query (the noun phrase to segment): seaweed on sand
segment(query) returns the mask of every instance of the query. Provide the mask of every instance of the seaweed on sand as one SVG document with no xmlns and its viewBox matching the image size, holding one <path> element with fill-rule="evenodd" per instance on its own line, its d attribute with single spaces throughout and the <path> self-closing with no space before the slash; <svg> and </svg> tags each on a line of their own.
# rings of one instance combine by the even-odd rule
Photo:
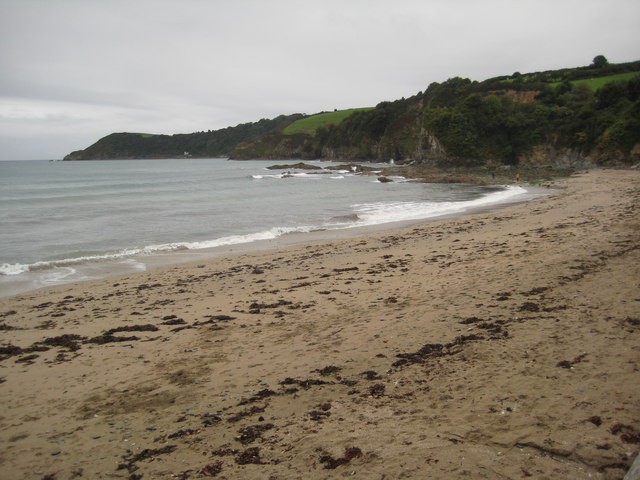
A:
<svg viewBox="0 0 640 480">
<path fill-rule="evenodd" d="M 362 456 L 363 454 L 360 448 L 356 447 L 346 447 L 345 450 L 344 456 L 336 459 L 328 455 L 321 456 L 319 460 L 320 462 L 325 464 L 324 469 L 334 469 L 339 466 L 348 464 L 352 459 L 357 458 Z"/>
</svg>

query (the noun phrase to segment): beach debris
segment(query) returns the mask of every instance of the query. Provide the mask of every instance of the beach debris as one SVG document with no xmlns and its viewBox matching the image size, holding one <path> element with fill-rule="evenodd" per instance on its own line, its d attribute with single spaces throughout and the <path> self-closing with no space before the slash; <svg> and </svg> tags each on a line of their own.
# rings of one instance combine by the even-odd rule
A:
<svg viewBox="0 0 640 480">
<path fill-rule="evenodd" d="M 138 325 L 124 326 L 111 329 L 104 332 L 104 335 L 111 335 L 118 332 L 144 332 L 149 331 L 151 332 L 160 330 L 157 326 L 150 324 L 143 325 Z"/>
<path fill-rule="evenodd" d="M 217 475 L 222 472 L 222 465 L 223 465 L 221 461 L 217 461 L 213 463 L 205 466 L 201 469 L 200 469 L 199 473 L 203 475 L 212 477 Z"/>
<path fill-rule="evenodd" d="M 344 456 L 336 459 L 329 455 L 324 455 L 320 457 L 319 462 L 325 464 L 324 469 L 334 469 L 342 465 L 348 464 L 352 459 L 357 458 L 362 456 L 363 454 L 360 448 L 356 447 L 346 447 L 345 449 Z"/>
<path fill-rule="evenodd" d="M 330 365 L 319 369 L 313 370 L 313 372 L 317 372 L 322 376 L 329 376 L 342 370 L 342 368 L 337 366 Z"/>
<path fill-rule="evenodd" d="M 519 307 L 518 311 L 539 312 L 540 308 L 539 305 L 533 302 L 525 302 Z"/>
<path fill-rule="evenodd" d="M 484 320 L 480 318 L 473 316 L 474 317 L 469 317 L 465 319 L 458 322 L 460 324 L 472 324 L 482 322 L 484 322 Z"/>
<path fill-rule="evenodd" d="M 123 337 L 104 334 L 97 336 L 85 341 L 85 343 L 91 343 L 101 345 L 109 343 L 132 341 L 140 340 L 140 338 L 136 336 Z"/>
<path fill-rule="evenodd" d="M 4 323 L 0 323 L 0 331 L 7 331 L 18 330 L 22 330 L 22 328 L 17 327 L 8 325 Z"/>
<path fill-rule="evenodd" d="M 358 384 L 358 382 L 357 380 L 349 379 L 343 379 L 345 378 L 341 379 L 339 383 L 347 386 L 352 387 Z"/>
<path fill-rule="evenodd" d="M 242 398 L 238 405 L 240 406 L 249 404 L 263 399 L 271 396 L 278 395 L 278 393 L 270 389 L 263 389 L 252 396 L 248 398 Z"/>
<path fill-rule="evenodd" d="M 186 321 L 174 315 L 169 315 L 164 317 L 163 316 L 163 321 L 160 323 L 163 325 L 182 325 L 186 324 Z"/>
<path fill-rule="evenodd" d="M 313 386 L 332 384 L 332 382 L 327 382 L 322 380 L 314 379 L 310 379 L 300 380 L 288 377 L 278 383 L 282 385 L 298 385 L 303 388 L 307 389 Z"/>
<path fill-rule="evenodd" d="M 155 288 L 163 286 L 159 283 L 148 285 L 150 284 L 142 284 L 135 287 L 138 291 L 143 290 Z"/>
<path fill-rule="evenodd" d="M 253 464 L 264 464 L 260 457 L 260 447 L 252 447 L 247 449 L 243 452 L 238 455 L 235 459 L 236 463 L 240 465 Z"/>
<path fill-rule="evenodd" d="M 359 269 L 359 267 L 355 266 L 353 267 L 335 268 L 334 267 L 333 272 L 338 273 L 340 273 L 352 271 L 358 271 Z"/>
<path fill-rule="evenodd" d="M 310 416 L 310 420 L 317 421 L 321 421 L 325 419 L 330 416 L 331 416 L 331 412 L 326 412 L 314 410 L 311 411 L 306 413 Z"/>
<path fill-rule="evenodd" d="M 25 351 L 20 347 L 15 345 L 9 344 L 10 345 L 0 346 L 0 360 L 3 360 L 12 356 L 18 355 L 23 353 Z"/>
<path fill-rule="evenodd" d="M 15 363 L 22 363 L 31 364 L 35 363 L 32 361 L 40 356 L 36 354 L 32 354 L 24 357 L 20 358 L 15 361 Z"/>
<path fill-rule="evenodd" d="M 629 331 L 632 332 L 635 330 L 635 327 L 640 327 L 640 319 L 638 318 L 626 317 L 624 321 L 625 323 L 629 325 L 630 328 Z"/>
<path fill-rule="evenodd" d="M 266 303 L 252 302 L 249 307 L 249 314 L 260 314 L 262 309 L 271 309 L 280 307 L 285 306 L 289 306 L 293 304 L 293 302 L 280 299 L 278 302 L 267 304 Z"/>
<path fill-rule="evenodd" d="M 55 327 L 58 325 L 54 321 L 49 319 L 34 327 L 35 329 L 44 330 L 50 329 Z"/>
<path fill-rule="evenodd" d="M 237 422 L 244 418 L 248 416 L 254 415 L 258 413 L 262 413 L 266 410 L 266 405 L 261 407 L 255 405 L 250 408 L 242 411 L 229 418 L 227 421 L 232 423 Z"/>
<path fill-rule="evenodd" d="M 167 445 L 163 447 L 155 449 L 145 449 L 136 454 L 130 451 L 122 457 L 126 462 L 118 464 L 117 470 L 127 469 L 130 473 L 135 471 L 139 468 L 134 464 L 140 461 L 155 457 L 159 455 L 172 453 L 177 447 L 177 445 Z"/>
<path fill-rule="evenodd" d="M 493 334 L 489 339 L 494 339 L 505 338 L 509 336 L 508 330 L 503 329 L 503 325 L 509 322 L 505 320 L 497 320 L 494 322 L 484 322 L 480 323 L 475 327 L 485 330 L 489 333 Z"/>
<path fill-rule="evenodd" d="M 392 366 L 397 367 L 418 363 L 424 363 L 427 359 L 460 353 L 461 349 L 459 347 L 468 342 L 485 339 L 481 336 L 476 334 L 465 335 L 457 336 L 454 341 L 446 344 L 424 344 L 418 351 L 411 353 L 402 353 L 395 356 L 401 359 L 393 363 Z"/>
<path fill-rule="evenodd" d="M 317 410 L 313 410 L 306 413 L 310 416 L 311 420 L 318 421 L 324 420 L 332 414 L 328 411 L 332 408 L 332 404 L 329 402 L 316 405 Z"/>
<path fill-rule="evenodd" d="M 602 424 L 602 420 L 600 416 L 593 416 L 588 419 L 587 420 L 596 426 L 600 426 Z"/>
<path fill-rule="evenodd" d="M 47 308 L 53 305 L 53 302 L 46 302 L 42 303 L 33 307 L 33 309 L 38 309 L 38 310 L 42 309 Z"/>
<path fill-rule="evenodd" d="M 570 361 L 566 360 L 558 362 L 556 365 L 558 367 L 569 369 L 573 368 L 573 365 L 582 362 L 587 355 L 587 353 L 586 352 L 577 356 L 572 360 Z"/>
<path fill-rule="evenodd" d="M 258 439 L 262 437 L 263 433 L 275 427 L 275 425 L 271 423 L 265 424 L 259 424 L 247 426 L 242 428 L 238 430 L 239 436 L 235 439 L 244 445 L 251 443 Z"/>
<path fill-rule="evenodd" d="M 368 370 L 363 372 L 360 374 L 366 378 L 366 379 L 371 381 L 380 379 L 382 378 L 376 371 L 370 370 Z"/>
<path fill-rule="evenodd" d="M 218 415 L 210 413 L 205 413 L 200 415 L 200 417 L 202 421 L 203 426 L 207 427 L 215 424 L 222 421 L 222 418 Z"/>
<path fill-rule="evenodd" d="M 168 439 L 181 438 L 181 437 L 194 435 L 201 432 L 200 431 L 199 429 L 181 429 L 167 436 Z"/>
<path fill-rule="evenodd" d="M 216 456 L 226 456 L 237 455 L 239 452 L 239 450 L 230 448 L 227 444 L 211 452 L 211 455 Z M 222 448 L 225 447 L 227 448 Z"/>
<path fill-rule="evenodd" d="M 229 321 L 234 320 L 237 318 L 232 316 L 222 314 L 220 315 L 212 315 L 206 316 L 206 317 L 216 321 Z"/>
<path fill-rule="evenodd" d="M 529 296 L 535 295 L 539 295 L 544 292 L 548 290 L 549 290 L 550 287 L 536 287 L 526 292 L 522 292 L 522 295 Z"/>
<path fill-rule="evenodd" d="M 50 346 L 64 347 L 69 349 L 71 351 L 75 351 L 81 348 L 77 341 L 85 340 L 87 338 L 81 335 L 73 334 L 66 334 L 58 336 L 47 338 L 39 343 Z"/>
<path fill-rule="evenodd" d="M 633 426 L 620 423 L 617 423 L 610 428 L 610 434 L 617 435 L 622 432 L 622 433 L 619 437 L 623 443 L 632 444 L 636 444 L 640 443 L 640 432 L 636 430 Z"/>
<path fill-rule="evenodd" d="M 183 330 L 195 328 L 191 325 L 183 325 L 185 326 L 180 326 L 170 330 L 170 332 L 175 333 L 176 333 Z"/>
<path fill-rule="evenodd" d="M 368 391 L 370 396 L 377 398 L 384 396 L 385 391 L 386 387 L 384 384 L 379 383 L 377 384 L 372 385 L 374 386 L 369 387 Z"/>
</svg>

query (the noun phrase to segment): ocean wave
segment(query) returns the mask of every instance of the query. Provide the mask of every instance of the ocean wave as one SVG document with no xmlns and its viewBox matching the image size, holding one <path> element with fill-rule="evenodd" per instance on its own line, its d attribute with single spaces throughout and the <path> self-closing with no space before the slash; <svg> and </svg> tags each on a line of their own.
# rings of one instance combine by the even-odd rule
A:
<svg viewBox="0 0 640 480">
<path fill-rule="evenodd" d="M 410 220 L 416 220 L 463 212 L 470 209 L 506 202 L 527 192 L 524 188 L 517 186 L 507 186 L 502 190 L 490 193 L 482 197 L 473 200 L 463 201 L 435 202 L 378 202 L 362 204 L 358 204 L 351 206 L 358 212 L 363 224 L 370 225 Z"/>
<path fill-rule="evenodd" d="M 37 284 L 44 286 L 55 285 L 60 283 L 64 283 L 70 280 L 73 281 L 80 281 L 88 279 L 88 277 L 81 275 L 77 275 L 77 270 L 70 267 L 61 267 L 44 273 L 38 277 Z"/>
<path fill-rule="evenodd" d="M 12 264 L 5 263 L 0 266 L 0 275 L 18 275 L 29 271 L 29 265 L 21 264 L 20 263 Z"/>
<path fill-rule="evenodd" d="M 358 214 L 353 213 L 353 214 L 344 215 L 332 217 L 329 221 L 329 224 L 352 224 L 361 220 Z"/>
<path fill-rule="evenodd" d="M 288 179 L 292 178 L 307 179 L 337 178 L 344 178 L 344 174 L 345 176 L 351 172 L 345 171 L 330 172 L 333 173 L 342 174 L 338 176 L 333 176 L 328 172 L 324 171 L 320 173 L 291 172 L 287 171 L 277 174 L 252 174 L 251 177 L 254 180 L 277 179 Z"/>
<path fill-rule="evenodd" d="M 144 264 L 134 261 L 131 257 L 192 250 L 198 250 L 238 244 L 249 243 L 262 240 L 271 240 L 287 234 L 296 233 L 307 233 L 312 231 L 318 226 L 300 226 L 298 227 L 276 227 L 266 230 L 250 234 L 228 236 L 210 240 L 190 242 L 178 242 L 152 245 L 136 248 L 124 249 L 116 252 L 93 255 L 87 255 L 48 261 L 40 261 L 29 264 L 11 264 L 5 263 L 0 266 L 0 275 L 11 276 L 31 272 L 42 271 L 82 264 L 109 261 L 116 261 L 122 259 L 129 259 L 136 270 L 145 270 Z"/>
</svg>

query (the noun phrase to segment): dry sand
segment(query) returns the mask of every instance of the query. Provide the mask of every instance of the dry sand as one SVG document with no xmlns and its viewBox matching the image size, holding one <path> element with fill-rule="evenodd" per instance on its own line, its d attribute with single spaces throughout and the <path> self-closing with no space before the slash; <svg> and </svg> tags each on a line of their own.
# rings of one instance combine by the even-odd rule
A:
<svg viewBox="0 0 640 480">
<path fill-rule="evenodd" d="M 41 290 L 0 299 L 0 321 L 4 358 L 0 363 L 0 478 L 5 479 L 139 478 L 314 479 L 351 477 L 362 479 L 450 479 L 454 478 L 621 479 L 640 448 L 640 171 L 600 170 L 572 177 L 554 195 L 497 211 L 435 222 L 396 231 L 211 259 L 205 262 L 156 268 L 149 272 Z"/>
</svg>

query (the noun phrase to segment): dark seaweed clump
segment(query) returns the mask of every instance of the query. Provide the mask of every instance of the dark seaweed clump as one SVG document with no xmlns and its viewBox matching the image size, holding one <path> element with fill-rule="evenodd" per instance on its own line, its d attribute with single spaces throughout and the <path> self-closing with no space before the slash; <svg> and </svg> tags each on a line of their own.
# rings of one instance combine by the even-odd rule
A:
<svg viewBox="0 0 640 480">
<path fill-rule="evenodd" d="M 346 447 L 345 450 L 344 456 L 336 459 L 328 455 L 321 456 L 319 460 L 320 462 L 325 464 L 324 469 L 334 469 L 339 466 L 348 464 L 352 459 L 363 456 L 363 454 L 360 448 L 356 447 Z"/>
<path fill-rule="evenodd" d="M 235 460 L 239 465 L 254 464 L 264 464 L 260 457 L 260 447 L 252 447 L 247 449 L 236 457 Z"/>
</svg>

